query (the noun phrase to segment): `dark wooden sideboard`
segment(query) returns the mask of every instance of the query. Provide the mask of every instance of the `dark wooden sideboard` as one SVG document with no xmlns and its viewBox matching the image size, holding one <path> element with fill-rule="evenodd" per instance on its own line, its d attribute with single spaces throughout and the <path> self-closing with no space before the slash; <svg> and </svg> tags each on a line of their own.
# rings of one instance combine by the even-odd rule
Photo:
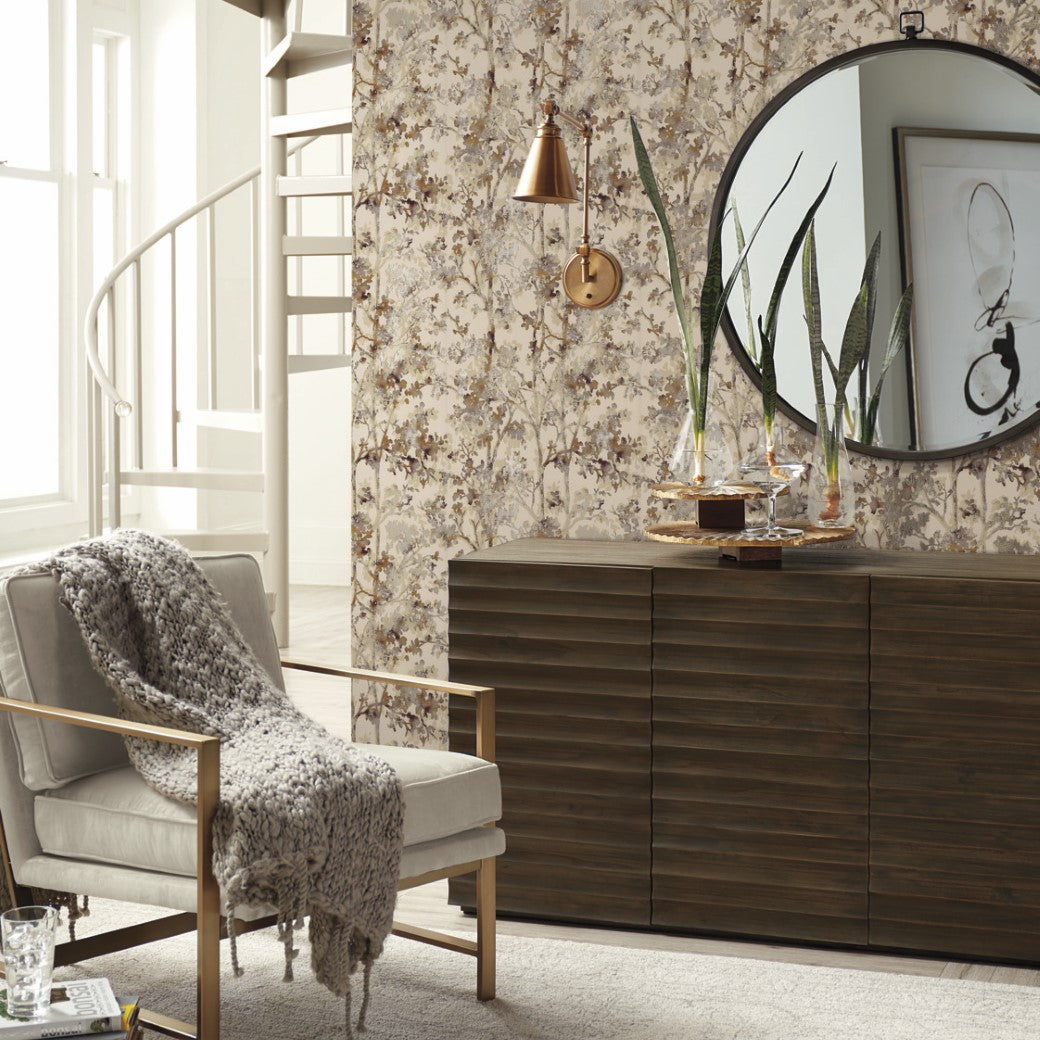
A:
<svg viewBox="0 0 1040 1040">
<path fill-rule="evenodd" d="M 721 566 L 714 552 L 650 543 L 524 539 L 474 553 L 450 563 L 450 667 L 452 679 L 497 687 L 498 747 L 508 848 L 499 865 L 500 912 L 531 917 L 1040 962 L 1040 557 L 787 549 L 780 571 Z M 452 699 L 451 747 L 473 751 L 472 707 Z M 472 885 L 453 880 L 452 902 L 472 906 Z"/>
</svg>

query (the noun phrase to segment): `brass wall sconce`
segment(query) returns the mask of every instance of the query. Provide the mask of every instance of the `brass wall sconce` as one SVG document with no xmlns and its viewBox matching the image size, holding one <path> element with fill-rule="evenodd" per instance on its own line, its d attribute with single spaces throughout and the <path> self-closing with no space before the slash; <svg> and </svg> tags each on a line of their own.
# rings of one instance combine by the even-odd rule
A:
<svg viewBox="0 0 1040 1040">
<path fill-rule="evenodd" d="M 564 268 L 563 287 L 568 298 L 577 306 L 589 309 L 601 308 L 613 302 L 619 294 L 622 282 L 622 270 L 619 262 L 613 255 L 602 249 L 590 247 L 588 223 L 589 164 L 591 141 L 591 127 L 563 114 L 553 98 L 548 98 L 540 105 L 546 118 L 538 130 L 522 172 L 513 198 L 518 201 L 548 204 L 570 204 L 578 201 L 573 173 L 565 151 L 560 126 L 554 121 L 557 117 L 580 132 L 584 140 L 583 223 L 581 243 Z"/>
</svg>

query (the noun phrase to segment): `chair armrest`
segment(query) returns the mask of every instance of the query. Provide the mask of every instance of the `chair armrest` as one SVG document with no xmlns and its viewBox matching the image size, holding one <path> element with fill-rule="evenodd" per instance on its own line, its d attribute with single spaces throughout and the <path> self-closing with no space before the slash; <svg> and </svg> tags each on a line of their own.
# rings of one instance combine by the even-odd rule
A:
<svg viewBox="0 0 1040 1040">
<path fill-rule="evenodd" d="M 200 884 L 198 914 L 219 912 L 219 891 L 210 871 L 201 866 L 212 862 L 212 825 L 219 799 L 220 783 L 220 741 L 217 737 L 69 709 L 0 697 L 0 710 L 122 735 L 139 737 L 194 748 L 197 754 L 197 849 Z M 7 859 L 6 847 L 0 850 Z"/>
<path fill-rule="evenodd" d="M 176 729 L 129 721 L 107 716 L 24 701 L 0 696 L 0 710 L 42 718 L 87 728 L 110 732 L 125 736 L 135 736 L 178 745 L 200 748 L 211 743 L 219 744 L 219 738 Z"/>
<path fill-rule="evenodd" d="M 303 661 L 284 657 L 281 662 L 282 666 L 290 669 L 427 690 L 472 698 L 476 703 L 476 755 L 492 763 L 495 759 L 495 690 L 491 687 L 467 685 L 444 680 L 437 680 L 340 666 L 327 663 Z"/>
</svg>

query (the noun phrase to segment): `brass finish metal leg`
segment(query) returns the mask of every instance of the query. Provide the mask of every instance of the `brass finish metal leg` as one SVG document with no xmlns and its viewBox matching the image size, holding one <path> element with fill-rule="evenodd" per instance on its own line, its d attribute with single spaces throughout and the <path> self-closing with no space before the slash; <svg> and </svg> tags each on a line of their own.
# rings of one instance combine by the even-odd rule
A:
<svg viewBox="0 0 1040 1040">
<path fill-rule="evenodd" d="M 133 948 L 196 930 L 196 915 L 185 912 L 127 927 L 108 931 L 75 940 L 57 944 L 55 950 L 55 966 L 63 966 Z"/>
<path fill-rule="evenodd" d="M 220 1040 L 220 952 L 221 924 L 219 887 L 212 873 L 212 825 L 219 797 L 219 740 L 199 748 L 197 847 L 198 878 L 197 885 L 197 1040 Z"/>
<path fill-rule="evenodd" d="M 494 1000 L 496 989 L 496 859 L 492 857 L 482 860 L 477 871 L 476 882 L 477 949 L 477 998 L 481 1001 Z"/>
</svg>

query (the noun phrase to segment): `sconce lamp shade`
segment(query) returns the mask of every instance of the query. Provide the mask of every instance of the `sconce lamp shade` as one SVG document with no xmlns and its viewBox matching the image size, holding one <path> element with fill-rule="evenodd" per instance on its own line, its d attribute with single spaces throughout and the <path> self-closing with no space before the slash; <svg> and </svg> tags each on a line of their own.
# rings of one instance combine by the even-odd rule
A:
<svg viewBox="0 0 1040 1040">
<path fill-rule="evenodd" d="M 524 202 L 556 204 L 574 203 L 578 201 L 574 176 L 562 140 L 560 128 L 550 120 L 538 128 L 536 136 L 524 166 L 513 199 Z"/>
</svg>

